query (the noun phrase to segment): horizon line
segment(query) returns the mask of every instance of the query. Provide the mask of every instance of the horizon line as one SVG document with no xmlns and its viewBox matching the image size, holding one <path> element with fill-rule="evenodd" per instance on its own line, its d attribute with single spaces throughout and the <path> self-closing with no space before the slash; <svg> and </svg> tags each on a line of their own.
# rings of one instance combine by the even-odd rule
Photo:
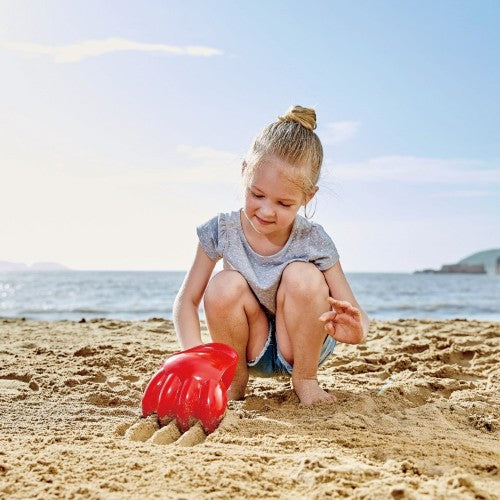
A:
<svg viewBox="0 0 500 500">
<path fill-rule="evenodd" d="M 0 273 L 13 272 L 69 272 L 67 271 L 74 272 L 182 272 L 187 273 L 189 269 L 107 269 L 103 268 L 95 269 L 80 269 L 67 267 L 63 269 L 33 269 L 29 268 L 25 269 L 10 269 L 0 270 Z M 367 270 L 358 271 L 344 270 L 345 273 L 370 274 L 413 274 L 416 270 L 385 270 L 381 271 Z"/>
</svg>

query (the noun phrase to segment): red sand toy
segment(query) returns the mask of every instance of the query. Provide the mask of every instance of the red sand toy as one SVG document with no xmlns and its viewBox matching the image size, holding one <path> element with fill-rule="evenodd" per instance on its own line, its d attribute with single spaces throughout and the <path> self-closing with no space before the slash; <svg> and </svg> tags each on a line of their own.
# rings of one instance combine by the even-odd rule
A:
<svg viewBox="0 0 500 500">
<path fill-rule="evenodd" d="M 142 408 L 143 416 L 148 416 L 156 412 L 159 420 L 166 417 L 176 418 L 179 429 L 184 433 L 190 426 L 190 418 L 194 418 L 199 420 L 207 433 L 213 432 L 222 420 L 227 404 L 227 391 L 234 377 L 238 359 L 238 355 L 234 349 L 224 343 L 208 343 L 174 354 L 164 362 L 163 366 L 153 377 L 146 388 L 142 400 Z"/>
</svg>

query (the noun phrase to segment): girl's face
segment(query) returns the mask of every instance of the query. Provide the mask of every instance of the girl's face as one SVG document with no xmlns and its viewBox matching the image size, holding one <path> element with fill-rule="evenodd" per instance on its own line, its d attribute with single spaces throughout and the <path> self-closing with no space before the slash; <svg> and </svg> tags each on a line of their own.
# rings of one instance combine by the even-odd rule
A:
<svg viewBox="0 0 500 500">
<path fill-rule="evenodd" d="M 251 225 L 257 232 L 268 235 L 279 235 L 290 230 L 300 207 L 312 198 L 314 193 L 306 198 L 301 188 L 290 180 L 290 173 L 293 173 L 293 167 L 277 157 L 272 156 L 264 159 L 260 167 L 255 172 L 251 183 L 246 189 L 244 210 Z"/>
</svg>

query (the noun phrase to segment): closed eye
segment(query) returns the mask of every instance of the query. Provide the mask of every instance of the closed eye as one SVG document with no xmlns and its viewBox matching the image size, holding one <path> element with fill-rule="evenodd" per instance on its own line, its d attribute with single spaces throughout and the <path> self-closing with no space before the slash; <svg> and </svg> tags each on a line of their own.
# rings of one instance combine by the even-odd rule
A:
<svg viewBox="0 0 500 500">
<path fill-rule="evenodd" d="M 254 198 L 261 199 L 265 197 L 264 195 L 258 194 L 252 191 L 250 191 L 251 194 Z M 279 201 L 281 202 L 278 202 L 280 205 L 287 208 L 293 206 L 293 203 L 283 202 Z"/>
</svg>

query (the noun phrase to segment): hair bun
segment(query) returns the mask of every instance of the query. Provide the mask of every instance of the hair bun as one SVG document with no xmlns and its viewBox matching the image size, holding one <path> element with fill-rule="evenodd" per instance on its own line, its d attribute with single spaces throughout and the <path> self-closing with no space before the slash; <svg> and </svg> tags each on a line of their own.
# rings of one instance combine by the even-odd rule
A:
<svg viewBox="0 0 500 500">
<path fill-rule="evenodd" d="M 284 122 L 293 122 L 298 123 L 307 129 L 311 131 L 317 128 L 316 119 L 316 113 L 314 109 L 310 108 L 305 108 L 301 106 L 296 105 L 289 108 L 285 114 L 285 115 L 278 117 L 278 120 Z"/>
</svg>

